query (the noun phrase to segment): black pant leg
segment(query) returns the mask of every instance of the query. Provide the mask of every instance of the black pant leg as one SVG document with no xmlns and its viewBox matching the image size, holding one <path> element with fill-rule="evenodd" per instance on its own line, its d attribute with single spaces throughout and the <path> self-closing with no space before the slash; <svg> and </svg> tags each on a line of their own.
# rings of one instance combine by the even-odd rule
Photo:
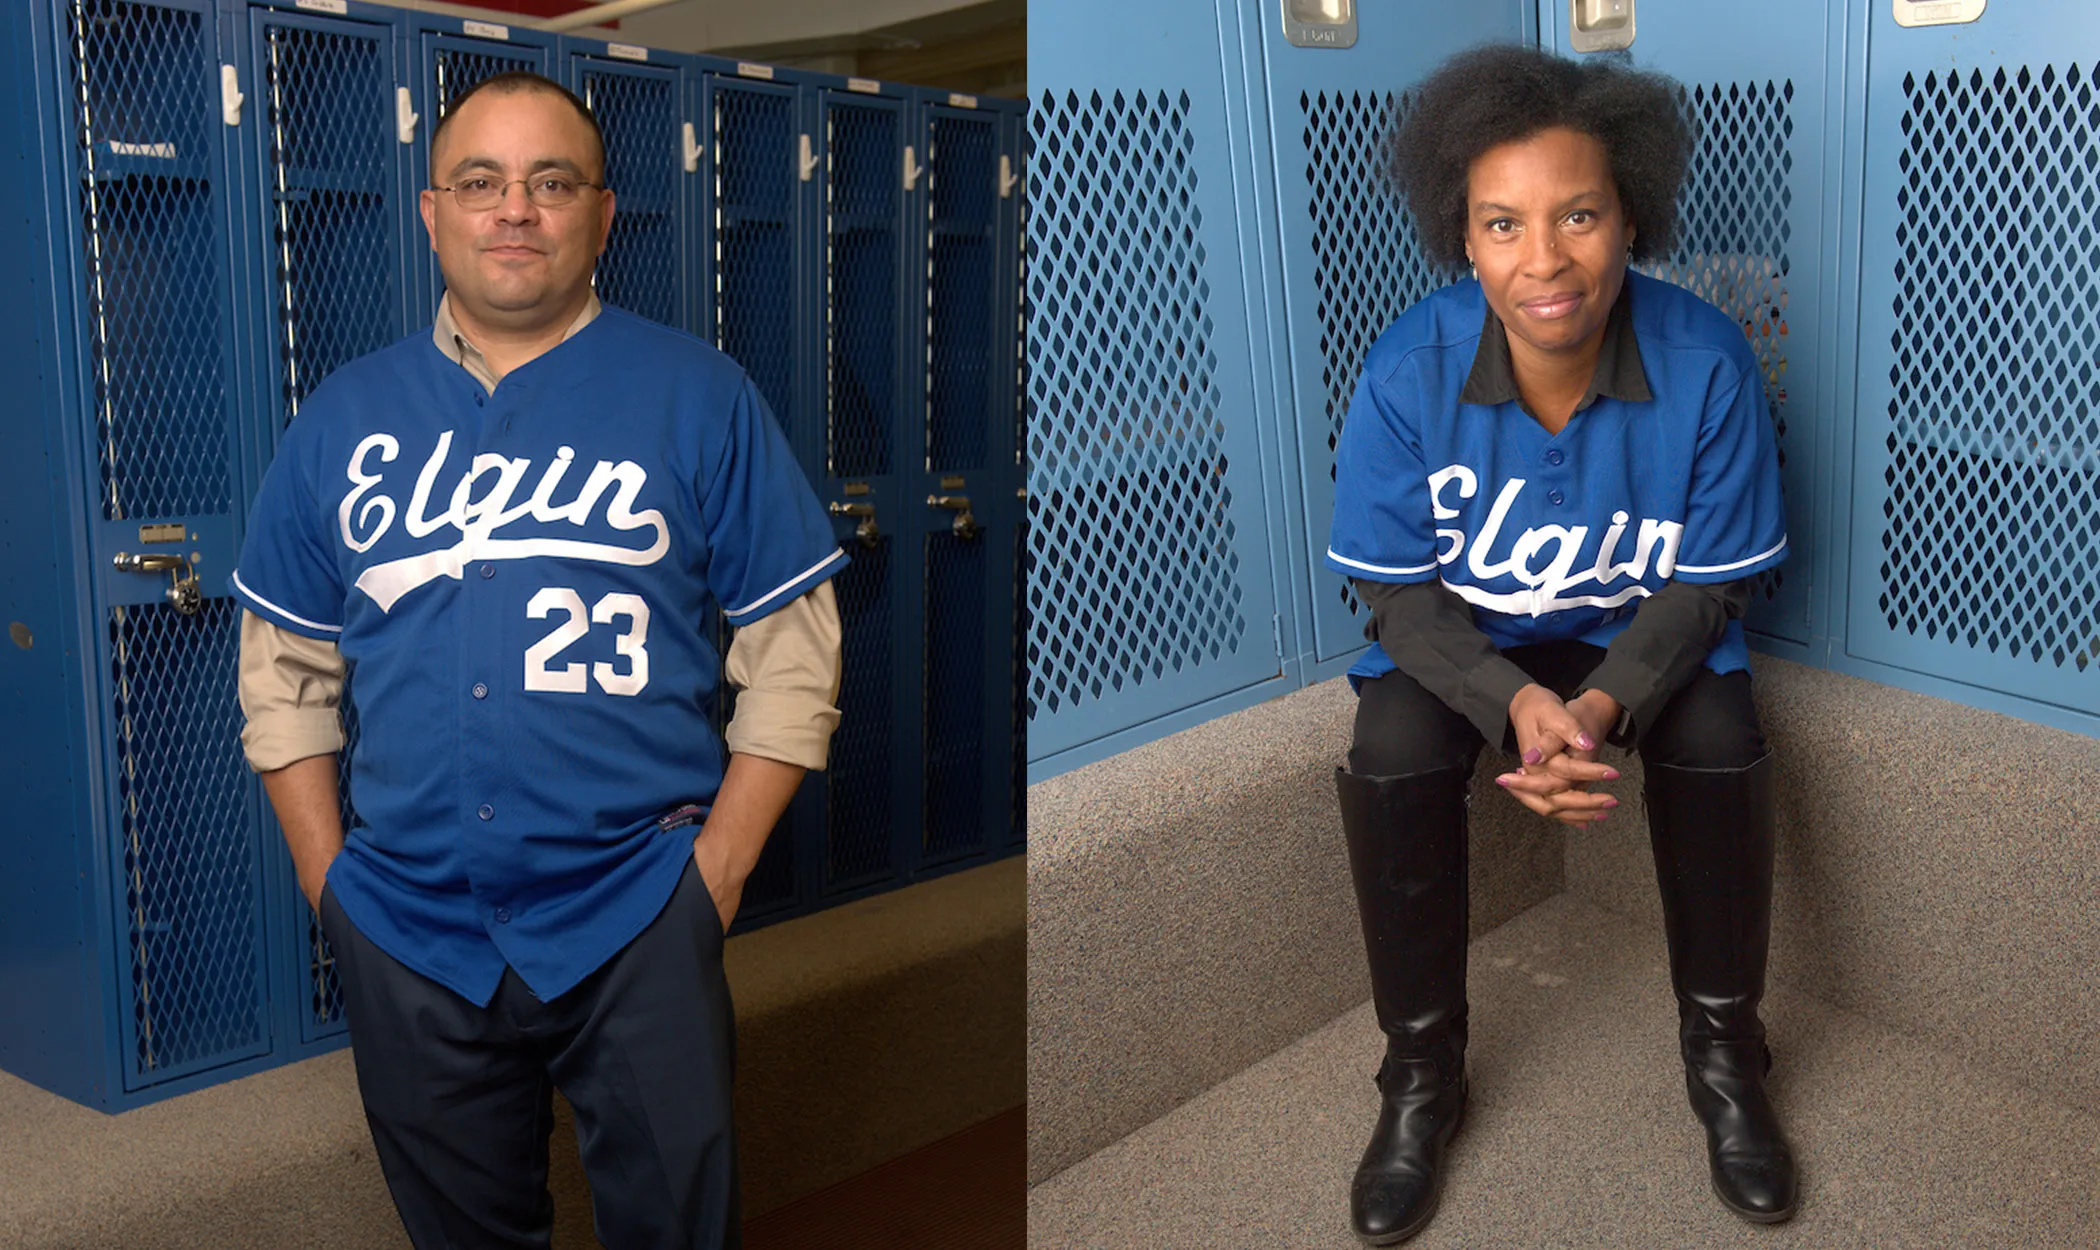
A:
<svg viewBox="0 0 2100 1250">
<path fill-rule="evenodd" d="M 1637 746 L 1644 761 L 1680 768 L 1704 770 L 1734 770 L 1748 768 L 1768 753 L 1752 696 L 1751 674 L 1745 670 L 1718 675 L 1702 667 L 1657 716 L 1653 725 L 1640 729 Z"/>
<path fill-rule="evenodd" d="M 361 1096 L 383 1173 L 409 1236 L 418 1250 L 543 1249 L 551 1244 L 552 1206 L 546 1183 L 552 1116 L 550 1084 L 532 1045 L 505 1022 L 503 993 L 525 993 L 512 974 L 492 1007 L 483 1008 L 400 964 L 356 930 L 330 894 L 323 893 L 321 919 L 336 960 Z"/>
<path fill-rule="evenodd" d="M 1484 741 L 1477 728 L 1404 672 L 1396 671 L 1361 681 L 1348 764 L 1348 772 L 1365 777 L 1400 777 L 1454 768 L 1470 771 Z"/>
<path fill-rule="evenodd" d="M 574 1111 L 582 1159 L 590 1181 L 597 1235 L 607 1250 L 731 1250 L 740 1245 L 740 1201 L 732 1107 L 735 1028 L 723 961 L 719 915 L 695 866 L 689 864 L 675 893 L 651 926 L 579 987 L 547 1006 L 561 1038 L 547 1068 Z"/>
</svg>

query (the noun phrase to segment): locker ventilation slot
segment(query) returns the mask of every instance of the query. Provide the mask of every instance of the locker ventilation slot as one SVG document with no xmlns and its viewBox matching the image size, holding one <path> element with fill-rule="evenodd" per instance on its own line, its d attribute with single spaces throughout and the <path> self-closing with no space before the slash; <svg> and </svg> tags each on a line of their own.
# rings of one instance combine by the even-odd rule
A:
<svg viewBox="0 0 2100 1250">
<path fill-rule="evenodd" d="M 897 157 L 901 145 L 900 114 L 894 110 L 833 103 L 827 108 L 826 249 L 827 382 L 828 404 L 827 467 L 833 477 L 855 477 L 888 474 L 891 468 L 899 353 L 899 232 Z"/>
<path fill-rule="evenodd" d="M 279 381 L 283 420 L 289 421 L 320 380 L 348 361 L 386 345 L 399 335 L 393 275 L 398 256 L 389 194 L 395 141 L 372 117 L 388 107 L 393 88 L 390 46 L 384 40 L 272 25 L 267 32 L 264 111 L 271 186 L 268 210 L 279 334 Z"/>
<path fill-rule="evenodd" d="M 1792 82 L 1760 84 L 1701 84 L 1680 95 L 1680 105 L 1698 138 L 1678 202 L 1677 235 L 1668 260 L 1643 267 L 1645 272 L 1690 290 L 1730 315 L 1743 329 L 1759 359 L 1782 464 L 1786 457 L 1787 370 L 1791 186 Z M 1776 569 L 1757 575 L 1756 592 L 1769 599 L 1783 585 L 1785 570 Z"/>
<path fill-rule="evenodd" d="M 793 375 L 795 361 L 793 213 L 797 176 L 793 162 L 796 138 L 792 123 L 792 97 L 781 94 L 719 87 L 713 97 L 715 161 L 715 317 L 717 345 L 746 370 L 791 439 L 800 425 L 794 408 Z"/>
<path fill-rule="evenodd" d="M 498 73 L 515 70 L 540 71 L 542 67 L 535 53 L 471 52 L 451 47 L 441 47 L 435 53 L 432 64 L 437 117 L 441 118 L 449 112 L 454 101 L 476 84 Z M 434 130 L 436 121 L 430 123 Z"/>
<path fill-rule="evenodd" d="M 1905 76 L 1898 181 L 1893 349 L 1879 605 L 1891 630 L 2000 653 L 2039 665 L 2087 672 L 2100 656 L 2100 318 L 2100 111 L 2091 70 L 2068 68 Z"/>
<path fill-rule="evenodd" d="M 616 194 L 616 212 L 606 250 L 599 259 L 596 274 L 598 294 L 605 302 L 668 326 L 682 326 L 685 317 L 679 306 L 680 266 L 677 227 L 678 167 L 664 154 L 679 151 L 682 138 L 673 78 L 666 76 L 591 70 L 583 75 L 582 95 L 601 125 L 607 150 L 606 182 Z"/>
<path fill-rule="evenodd" d="M 1237 652 L 1247 630 L 1239 579 L 1213 333 L 1186 93 L 1044 94 L 1030 114 L 1036 154 L 1030 164 L 1029 277 L 1030 325 L 1030 719 Z"/>
<path fill-rule="evenodd" d="M 1368 348 L 1404 309 L 1462 275 L 1464 270 L 1434 267 L 1420 250 L 1411 215 L 1386 174 L 1390 135 L 1409 102 L 1395 93 L 1321 93 L 1299 97 L 1305 121 L 1302 137 L 1307 150 L 1313 254 L 1328 437 L 1325 473 L 1333 480 L 1334 453 Z M 1333 577 L 1339 598 L 1353 615 L 1361 609 L 1346 579 Z"/>
<path fill-rule="evenodd" d="M 832 742 L 828 772 L 826 886 L 845 887 L 889 873 L 892 862 L 892 726 L 879 714 L 843 718 Z M 840 707 L 883 710 L 892 706 L 892 599 L 889 576 L 892 540 L 883 536 L 875 548 L 855 547 L 851 563 L 834 578 L 842 624 L 844 661 Z"/>
<path fill-rule="evenodd" d="M 220 303 L 222 262 L 212 180 L 216 74 L 206 58 L 202 15 L 141 4 L 76 2 L 70 13 L 75 133 L 79 143 L 83 305 L 104 518 L 226 512 L 231 507 Z"/>
<path fill-rule="evenodd" d="M 184 616 L 165 606 L 113 609 L 109 622 L 123 905 L 132 999 L 131 1059 L 137 1076 L 148 1082 L 211 1066 L 266 1043 L 257 950 L 258 868 L 248 820 L 249 781 L 238 738 L 243 720 L 236 698 L 237 606 L 231 599 L 210 600 L 200 616 Z"/>
<path fill-rule="evenodd" d="M 926 537 L 925 554 L 923 672 L 924 853 L 927 860 L 941 859 L 985 844 L 985 708 L 986 540 L 939 533 Z"/>
<path fill-rule="evenodd" d="M 926 467 L 930 471 L 975 470 L 985 466 L 993 415 L 990 370 L 995 358 L 994 338 L 998 328 L 993 306 L 998 161 L 995 125 L 989 121 L 936 115 L 932 120 L 928 162 L 930 228 L 926 256 L 928 290 Z"/>
</svg>

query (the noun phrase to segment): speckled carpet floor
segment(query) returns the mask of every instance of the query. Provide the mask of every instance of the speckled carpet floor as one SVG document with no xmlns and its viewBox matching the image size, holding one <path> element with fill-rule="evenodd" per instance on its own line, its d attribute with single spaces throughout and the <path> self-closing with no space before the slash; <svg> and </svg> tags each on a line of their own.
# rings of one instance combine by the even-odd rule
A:
<svg viewBox="0 0 2100 1250">
<path fill-rule="evenodd" d="M 2061 1250 L 2100 1247 L 2100 1120 L 1827 1004 L 1777 986 L 1764 1014 L 1777 1059 L 1772 1086 L 1802 1167 L 1802 1209 L 1788 1225 L 1754 1227 L 1725 1212 L 1709 1192 L 1701 1133 L 1686 1104 L 1660 932 L 1561 894 L 1474 942 L 1470 963 L 1472 1097 L 1435 1222 L 1408 1247 L 1814 1247 L 1825 1250 L 1985 1247 Z M 1347 1227 L 1347 1181 L 1377 1112 L 1373 1073 L 1381 1043 L 1368 1003 L 1030 1191 L 1030 1247 L 1155 1250 L 1357 1246 Z"/>
</svg>

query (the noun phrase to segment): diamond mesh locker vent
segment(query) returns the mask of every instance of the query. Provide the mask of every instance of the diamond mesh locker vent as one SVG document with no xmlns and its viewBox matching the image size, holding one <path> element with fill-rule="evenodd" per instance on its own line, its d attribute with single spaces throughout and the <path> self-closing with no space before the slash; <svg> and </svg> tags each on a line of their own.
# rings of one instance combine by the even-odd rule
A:
<svg viewBox="0 0 2100 1250">
<path fill-rule="evenodd" d="M 243 719 L 235 698 L 239 608 L 232 600 L 219 599 L 191 618 L 162 605 L 113 609 L 108 623 L 123 882 L 123 923 L 128 937 L 134 1074 L 150 1082 L 223 1061 L 267 1042 L 256 943 L 257 844 L 249 810 L 246 768 L 238 739 Z"/>
<path fill-rule="evenodd" d="M 886 474 L 891 471 L 891 431 L 894 426 L 898 347 L 898 247 L 901 141 L 898 112 L 833 102 L 826 109 L 828 159 L 826 247 L 827 353 L 827 467 L 832 476 L 849 477 Z"/>
<path fill-rule="evenodd" d="M 606 146 L 606 181 L 616 194 L 616 212 L 607 249 L 598 261 L 596 276 L 599 294 L 606 302 L 667 325 L 680 326 L 684 320 L 678 305 L 679 259 L 676 219 L 680 150 L 679 117 L 674 95 L 675 81 L 671 77 L 598 71 L 583 75 L 583 97 L 601 124 Z"/>
<path fill-rule="evenodd" d="M 1785 463 L 1788 286 L 1793 122 L 1789 111 L 1795 88 L 1791 81 L 1756 84 L 1702 84 L 1680 94 L 1680 106 L 1698 138 L 1678 202 L 1678 232 L 1668 260 L 1645 267 L 1652 275 L 1685 287 L 1730 315 L 1743 329 L 1760 361 L 1781 464 Z M 1774 568 L 1755 577 L 1756 593 L 1770 598 L 1784 582 L 1785 570 Z"/>
<path fill-rule="evenodd" d="M 84 305 L 104 518 L 226 512 L 230 506 L 220 313 L 220 266 L 210 138 L 217 111 L 205 88 L 217 79 L 206 52 L 204 20 L 197 13 L 103 0 L 75 4 L 69 13 L 76 135 L 80 150 Z"/>
<path fill-rule="evenodd" d="M 2100 300 L 2100 110 L 2091 69 L 1906 75 L 1897 210 L 1892 387 L 1879 604 L 1891 631 L 1959 643 L 2049 666 L 2087 672 L 2100 656 Z"/>
<path fill-rule="evenodd" d="M 826 884 L 834 889 L 889 872 L 892 865 L 892 750 L 893 746 L 892 609 L 889 566 L 893 540 L 883 536 L 875 547 L 855 547 L 851 563 L 834 578 L 843 632 L 843 668 L 840 699 L 841 723 L 832 740 L 828 771 Z"/>
<path fill-rule="evenodd" d="M 986 541 L 982 535 L 968 540 L 952 533 L 928 534 L 925 545 L 925 627 L 922 656 L 924 803 L 923 850 L 930 861 L 984 845 L 985 760 L 984 756 Z"/>
<path fill-rule="evenodd" d="M 792 98 L 783 95 L 723 87 L 714 92 L 716 319 L 717 344 L 749 374 L 790 438 L 798 432 L 798 415 L 793 408 L 794 326 L 794 264 L 792 228 L 796 179 Z"/>
<path fill-rule="evenodd" d="M 1334 476 L 1334 453 L 1368 347 L 1407 307 L 1459 277 L 1462 271 L 1433 266 L 1420 250 L 1412 218 L 1386 175 L 1389 137 L 1408 105 L 1407 97 L 1393 93 L 1318 93 L 1299 97 L 1305 124 L 1301 135 L 1307 151 L 1313 253 L 1327 430 L 1325 474 Z M 1328 574 L 1348 612 L 1358 613 L 1361 607 L 1346 579 Z"/>
<path fill-rule="evenodd" d="M 279 383 L 286 422 L 316 385 L 342 363 L 386 345 L 397 335 L 393 278 L 398 255 L 393 238 L 388 190 L 395 140 L 390 128 L 391 50 L 383 38 L 352 37 L 332 32 L 273 26 L 267 31 L 265 101 L 272 204 L 270 213 L 279 335 Z"/>
<path fill-rule="evenodd" d="M 438 47 L 433 58 L 435 118 L 428 124 L 432 126 L 449 112 L 453 102 L 474 85 L 498 73 L 514 70 L 540 70 L 541 64 L 536 51 L 508 51 L 500 50 L 468 51 L 453 47 Z"/>
<path fill-rule="evenodd" d="M 1210 316 L 1186 93 L 1115 93 L 1111 96 L 1044 93 L 1030 114 L 1036 153 L 1030 164 L 1029 299 L 1030 499 L 1030 719 L 1235 653 L 1246 632 L 1234 539 Z"/>
<path fill-rule="evenodd" d="M 999 318 L 992 306 L 997 215 L 997 133 L 993 121 L 938 115 L 932 119 L 927 168 L 930 218 L 925 275 L 928 289 L 926 356 L 927 415 L 926 450 L 928 471 L 972 470 L 985 466 L 992 424 L 998 419 L 989 386 Z"/>
</svg>

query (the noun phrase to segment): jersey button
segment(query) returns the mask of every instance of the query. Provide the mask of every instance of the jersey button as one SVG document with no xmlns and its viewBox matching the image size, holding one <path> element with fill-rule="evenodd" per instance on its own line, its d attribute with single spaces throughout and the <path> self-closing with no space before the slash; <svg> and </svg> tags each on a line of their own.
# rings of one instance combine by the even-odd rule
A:
<svg viewBox="0 0 2100 1250">
<path fill-rule="evenodd" d="M 1545 455 L 1546 462 L 1550 465 L 1557 466 L 1562 464 L 1566 457 L 1562 449 L 1554 448 L 1548 450 Z"/>
<path fill-rule="evenodd" d="M 480 566 L 480 574 L 485 580 L 494 577 L 495 569 L 493 563 L 485 563 Z"/>
<path fill-rule="evenodd" d="M 484 804 L 477 809 L 477 814 L 481 820 L 486 821 L 492 820 L 494 812 L 492 805 Z"/>
<path fill-rule="evenodd" d="M 1562 491 L 1556 490 L 1548 491 L 1547 499 L 1551 505 L 1558 506 L 1562 505 L 1565 501 L 1565 497 Z"/>
<path fill-rule="evenodd" d="M 506 924 L 510 922 L 511 914 L 508 909 L 498 907 L 493 914 L 495 920 L 500 924 Z"/>
<path fill-rule="evenodd" d="M 472 694 L 475 699 L 479 700 L 487 697 L 489 689 L 485 683 L 477 682 L 472 686 Z"/>
</svg>

